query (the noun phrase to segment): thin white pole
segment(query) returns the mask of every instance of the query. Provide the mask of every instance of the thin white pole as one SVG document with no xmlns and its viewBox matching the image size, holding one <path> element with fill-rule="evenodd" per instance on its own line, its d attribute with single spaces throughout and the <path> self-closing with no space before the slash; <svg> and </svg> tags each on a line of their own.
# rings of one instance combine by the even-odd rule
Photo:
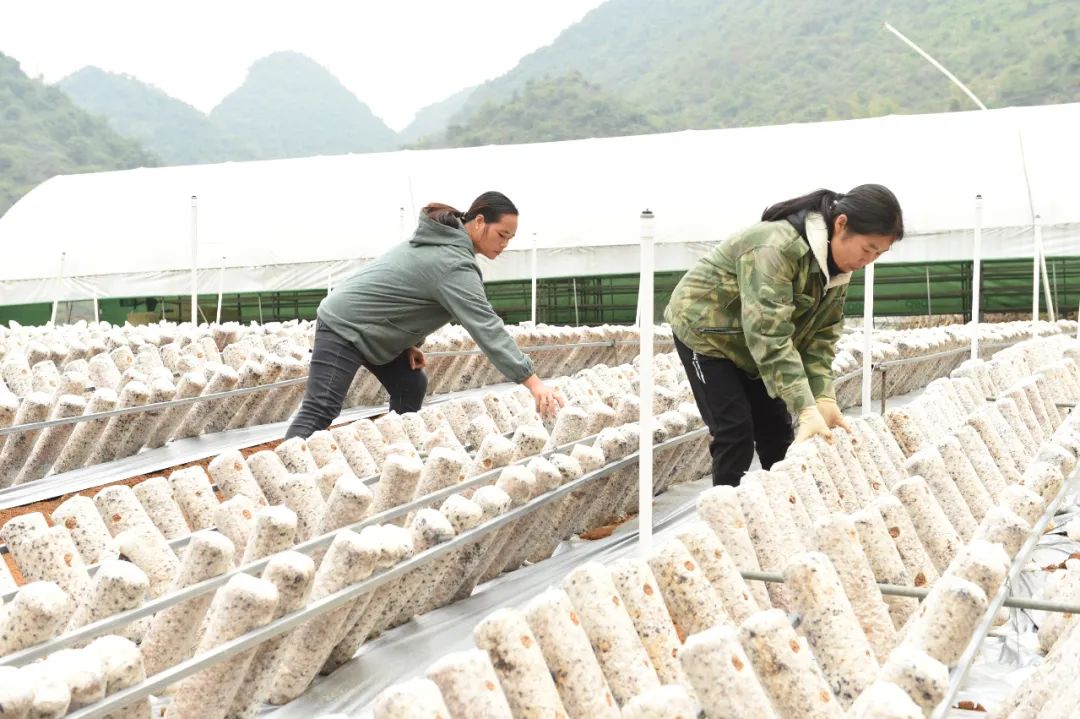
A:
<svg viewBox="0 0 1080 719">
<path fill-rule="evenodd" d="M 653 321 L 654 307 L 654 214 L 646 209 L 641 215 L 640 271 L 638 304 L 640 313 L 640 358 L 639 379 L 640 401 L 639 436 L 639 535 L 642 554 L 646 556 L 651 552 L 653 527 L 653 451 L 654 325 Z"/>
<path fill-rule="evenodd" d="M 981 241 L 982 217 L 982 194 L 977 194 L 975 200 L 973 251 L 972 297 L 971 306 L 971 359 L 978 359 L 979 355 L 978 342 L 979 325 L 981 308 Z"/>
<path fill-rule="evenodd" d="M 932 306 L 931 289 L 930 274 L 929 269 L 928 267 L 925 268 L 926 286 L 928 308 L 928 318 L 932 319 Z"/>
<path fill-rule="evenodd" d="M 579 310 L 578 298 L 576 284 L 576 278 L 572 278 L 572 286 L 574 307 L 575 321 L 575 325 L 580 325 Z"/>
<path fill-rule="evenodd" d="M 1048 315 L 1048 319 L 1051 323 L 1056 321 L 1056 315 L 1049 282 L 1049 274 L 1047 267 L 1044 247 L 1042 239 L 1041 221 L 1036 227 L 1035 232 L 1036 241 L 1038 248 L 1044 294 Z"/>
<path fill-rule="evenodd" d="M 192 324 L 199 325 L 198 316 L 197 299 L 198 291 L 197 268 L 198 259 L 197 252 L 197 196 L 192 194 L 191 199 L 191 317 Z"/>
<path fill-rule="evenodd" d="M 874 264 L 867 264 L 864 269 L 864 305 L 862 397 L 862 415 L 869 415 L 873 413 L 872 400 L 872 385 L 873 381 L 872 360 L 872 338 L 874 326 Z"/>
<path fill-rule="evenodd" d="M 93 297 L 93 311 L 94 321 L 97 325 L 100 321 L 99 312 L 99 307 L 97 293 L 94 289 L 92 299 Z"/>
<path fill-rule="evenodd" d="M 537 276 L 538 272 L 537 251 L 537 240 L 536 233 L 532 233 L 531 262 L 531 318 L 532 324 L 535 328 L 537 321 Z"/>
<path fill-rule="evenodd" d="M 226 256 L 223 255 L 221 259 L 221 264 L 219 276 L 219 283 L 216 316 L 216 324 L 220 325 L 221 321 L 223 298 L 223 292 L 226 261 Z"/>
<path fill-rule="evenodd" d="M 59 299 L 63 286 L 66 252 L 62 252 L 60 256 L 59 269 L 54 291 L 54 299 L 52 305 L 51 317 L 50 322 L 55 326 L 57 315 Z"/>
<path fill-rule="evenodd" d="M 936 60 L 887 22 L 883 23 L 885 29 L 889 31 L 914 50 L 941 72 L 956 85 L 982 110 L 988 109 L 985 105 L 968 87 Z"/>
<path fill-rule="evenodd" d="M 1040 218 L 1037 214 L 1035 218 L 1033 232 L 1033 277 L 1032 300 L 1032 321 L 1036 323 L 1039 319 L 1040 268 L 1040 241 L 1041 237 L 1040 224 Z"/>
</svg>

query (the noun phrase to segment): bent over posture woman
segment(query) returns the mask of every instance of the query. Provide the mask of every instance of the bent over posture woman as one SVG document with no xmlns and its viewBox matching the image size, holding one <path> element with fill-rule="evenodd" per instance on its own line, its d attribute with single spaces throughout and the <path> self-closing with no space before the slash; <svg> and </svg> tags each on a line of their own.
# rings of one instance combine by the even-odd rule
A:
<svg viewBox="0 0 1080 719">
<path fill-rule="evenodd" d="M 664 313 L 674 332 L 676 348 L 686 368 L 695 399 L 712 436 L 710 447 L 714 484 L 735 485 L 750 466 L 756 448 L 763 469 L 783 458 L 793 438 L 791 416 L 798 417 L 796 442 L 819 435 L 831 441 L 831 427 L 847 427 L 835 400 L 831 368 L 844 317 L 844 304 L 851 273 L 876 260 L 904 235 L 902 212 L 894 193 L 879 184 L 860 185 L 846 194 L 823 190 L 770 206 L 762 215 L 762 221 L 720 243 L 680 280 Z"/>
<path fill-rule="evenodd" d="M 402 413 L 420 409 L 427 387 L 424 356 L 419 348 L 427 335 L 453 320 L 465 328 L 498 370 L 512 381 L 524 384 L 531 392 L 540 413 L 552 414 L 563 399 L 536 376 L 531 360 L 522 353 L 486 297 L 476 253 L 495 260 L 517 232 L 518 210 L 503 193 L 487 192 L 479 196 L 465 213 L 446 205 L 432 204 L 422 209 L 415 235 L 407 242 L 397 245 L 332 291 L 319 306 L 310 373 L 303 402 L 285 437 L 305 437 L 325 428 L 339 415 L 349 388 L 360 365 L 370 370 L 388 391 L 390 410 Z"/>
</svg>

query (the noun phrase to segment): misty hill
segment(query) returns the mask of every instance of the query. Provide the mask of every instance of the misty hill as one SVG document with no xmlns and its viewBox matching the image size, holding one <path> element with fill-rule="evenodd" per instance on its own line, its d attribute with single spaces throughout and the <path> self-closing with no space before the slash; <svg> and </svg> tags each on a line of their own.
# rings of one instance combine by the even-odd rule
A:
<svg viewBox="0 0 1080 719">
<path fill-rule="evenodd" d="M 635 110 L 619 98 L 586 81 L 579 72 L 572 72 L 562 77 L 527 80 L 523 89 L 506 102 L 497 104 L 490 99 L 480 106 L 471 120 L 463 126 L 452 124 L 446 133 L 445 146 L 473 146 L 485 144 L 511 144 L 653 133 L 657 129 L 645 115 Z"/>
<path fill-rule="evenodd" d="M 54 175 L 159 165 L 159 160 L 135 141 L 121 137 L 103 120 L 78 107 L 61 90 L 28 77 L 14 59 L 0 53 L 0 215 L 33 187 Z"/>
<path fill-rule="evenodd" d="M 327 70 L 307 57 L 294 52 L 277 52 L 253 63 L 243 85 L 225 98 L 210 114 L 210 120 L 220 130 L 243 140 L 260 159 L 267 159 L 389 150 L 395 149 L 398 144 L 396 133 L 377 117 Z"/>
<path fill-rule="evenodd" d="M 465 129 L 456 136 L 476 138 L 469 126 L 485 122 L 475 112 L 487 102 L 506 103 L 531 80 L 565 76 L 574 71 L 644 115 L 660 130 L 698 129 L 839 119 L 897 113 L 938 112 L 972 108 L 969 100 L 936 70 L 881 27 L 888 20 L 957 74 L 991 107 L 1080 101 L 1080 16 L 1070 4 L 1044 0 L 959 0 L 943 3 L 926 0 L 763 0 L 754 3 L 729 0 L 608 0 L 565 31 L 550 45 L 525 57 L 511 72 L 479 87 L 451 123 Z M 581 136 L 567 123 L 565 136 Z"/>
<path fill-rule="evenodd" d="M 399 132 L 399 141 L 404 145 L 412 144 L 432 136 L 437 136 L 444 132 L 453 118 L 465 108 L 467 102 L 477 88 L 473 86 L 459 91 L 446 99 L 423 108 L 418 111 L 409 125 Z"/>
<path fill-rule="evenodd" d="M 165 163 L 175 165 L 255 159 L 254 153 L 237 139 L 229 137 L 213 125 L 205 114 L 195 108 L 132 76 L 110 73 L 95 67 L 85 67 L 56 84 L 81 107 L 96 115 L 103 116 L 118 133 L 138 141 L 162 158 Z"/>
</svg>

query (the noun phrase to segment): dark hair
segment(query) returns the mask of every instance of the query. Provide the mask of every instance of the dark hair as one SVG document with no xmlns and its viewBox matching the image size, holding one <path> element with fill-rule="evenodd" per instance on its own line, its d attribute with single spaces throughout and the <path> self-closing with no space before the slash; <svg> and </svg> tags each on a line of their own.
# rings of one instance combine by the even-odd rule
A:
<svg viewBox="0 0 1080 719">
<path fill-rule="evenodd" d="M 430 203 L 422 209 L 426 216 L 433 221 L 455 228 L 459 228 L 479 215 L 484 217 L 485 222 L 492 223 L 497 222 L 505 215 L 519 215 L 518 209 L 504 194 L 496 191 L 488 191 L 477 197 L 466 212 L 460 212 L 451 206 L 440 203 Z"/>
<path fill-rule="evenodd" d="M 902 210 L 896 197 L 888 188 L 878 184 L 866 184 L 855 187 L 846 194 L 824 189 L 820 189 L 805 195 L 771 205 L 762 214 L 762 221 L 777 221 L 802 211 L 820 212 L 824 218 L 831 237 L 835 217 L 845 213 L 850 230 L 859 234 L 892 236 L 897 242 L 903 238 L 904 230 Z"/>
</svg>

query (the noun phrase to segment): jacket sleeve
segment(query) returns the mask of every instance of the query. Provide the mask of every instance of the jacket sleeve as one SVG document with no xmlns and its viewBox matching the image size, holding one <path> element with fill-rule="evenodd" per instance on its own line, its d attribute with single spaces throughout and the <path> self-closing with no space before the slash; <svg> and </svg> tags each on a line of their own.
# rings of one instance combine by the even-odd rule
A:
<svg viewBox="0 0 1080 719">
<path fill-rule="evenodd" d="M 747 251 L 737 259 L 737 274 L 741 298 L 741 313 L 742 329 L 748 349 L 757 366 L 766 388 L 771 396 L 781 398 L 794 415 L 815 404 L 802 359 L 793 342 L 794 325 L 791 319 L 794 311 L 792 283 L 796 272 L 795 263 L 774 248 L 766 246 Z"/>
<path fill-rule="evenodd" d="M 835 357 L 835 348 L 841 334 L 844 320 L 844 305 L 848 285 L 844 285 L 828 306 L 820 320 L 819 326 L 802 351 L 802 359 L 811 390 L 815 398 L 830 398 L 835 400 L 832 364 Z"/>
<path fill-rule="evenodd" d="M 463 264 L 452 266 L 435 289 L 436 299 L 469 333 L 482 351 L 501 373 L 513 382 L 520 383 L 534 373 L 533 363 L 520 349 L 505 329 L 503 322 L 493 309 L 487 297 L 480 277 L 475 269 Z"/>
</svg>

